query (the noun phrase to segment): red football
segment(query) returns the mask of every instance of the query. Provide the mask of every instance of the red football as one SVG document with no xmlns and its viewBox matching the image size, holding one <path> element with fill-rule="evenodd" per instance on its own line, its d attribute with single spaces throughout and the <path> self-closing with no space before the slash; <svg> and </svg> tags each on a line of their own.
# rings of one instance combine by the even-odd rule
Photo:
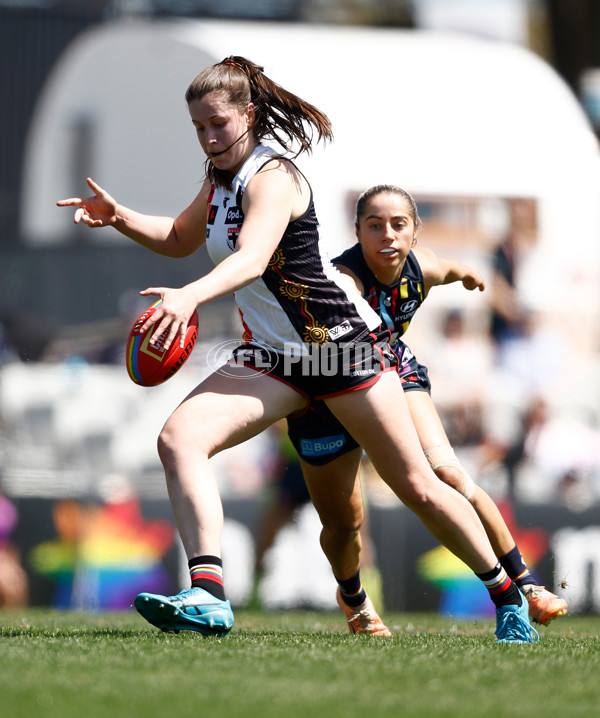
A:
<svg viewBox="0 0 600 718">
<path fill-rule="evenodd" d="M 185 337 L 185 346 L 181 348 L 177 337 L 169 349 L 165 351 L 164 344 L 167 332 L 163 333 L 155 344 L 150 344 L 151 332 L 140 334 L 140 328 L 162 302 L 158 300 L 142 313 L 135 322 L 129 334 L 126 350 L 126 364 L 128 373 L 133 382 L 139 385 L 147 387 L 158 385 L 164 382 L 177 372 L 189 357 L 196 342 L 198 331 L 198 315 L 195 310 L 188 324 Z"/>
</svg>

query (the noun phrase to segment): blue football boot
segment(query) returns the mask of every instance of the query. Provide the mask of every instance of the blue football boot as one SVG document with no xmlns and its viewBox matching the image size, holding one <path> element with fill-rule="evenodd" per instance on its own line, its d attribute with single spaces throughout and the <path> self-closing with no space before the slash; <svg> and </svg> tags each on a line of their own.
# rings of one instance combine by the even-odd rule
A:
<svg viewBox="0 0 600 718">
<path fill-rule="evenodd" d="M 165 632 L 178 632 L 182 630 L 190 630 L 199 632 L 204 635 L 221 636 L 226 635 L 231 629 L 234 623 L 234 617 L 229 600 L 220 600 L 201 588 L 193 587 L 170 597 L 148 593 L 142 593 L 137 596 L 134 603 L 136 609 L 148 622 Z"/>
<path fill-rule="evenodd" d="M 535 643 L 539 641 L 539 634 L 530 623 L 529 618 L 529 608 L 528 603 L 521 592 L 519 592 L 522 602 L 520 606 L 514 605 L 508 605 L 496 608 L 497 625 L 495 634 L 497 638 L 497 642 L 522 644 L 525 643 Z"/>
</svg>

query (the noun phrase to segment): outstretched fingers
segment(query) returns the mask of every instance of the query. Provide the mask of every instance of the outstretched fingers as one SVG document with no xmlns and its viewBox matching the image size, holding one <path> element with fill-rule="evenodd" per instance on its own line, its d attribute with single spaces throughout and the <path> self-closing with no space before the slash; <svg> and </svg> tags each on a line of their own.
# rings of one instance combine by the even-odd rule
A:
<svg viewBox="0 0 600 718">
<path fill-rule="evenodd" d="M 84 201 L 80 198 L 66 198 L 68 199 L 63 199 L 56 202 L 57 206 L 74 206 L 79 205 Z"/>
<path fill-rule="evenodd" d="M 90 177 L 86 177 L 86 181 L 88 185 L 97 196 L 108 196 L 108 193 Z"/>
<path fill-rule="evenodd" d="M 77 224 L 83 222 L 90 227 L 98 227 L 105 226 L 112 223 L 116 212 L 117 203 L 107 192 L 90 178 L 86 180 L 88 185 L 94 194 L 88 198 L 73 197 L 60 200 L 57 201 L 57 206 L 73 206 L 77 208 L 74 214 L 74 223 Z"/>
<path fill-rule="evenodd" d="M 74 214 L 74 223 L 77 224 L 81 221 L 83 212 L 81 205 L 83 204 L 83 199 L 79 198 L 69 198 L 65 199 L 56 201 L 57 206 L 64 207 L 70 206 L 74 206 L 78 207 Z"/>
<path fill-rule="evenodd" d="M 87 213 L 84 208 L 84 204 L 85 200 L 81 198 L 69 198 L 65 199 L 56 201 L 57 206 L 65 207 L 69 206 L 73 206 L 77 207 L 74 214 L 74 223 L 78 224 L 83 218 L 84 222 L 86 217 L 90 219 Z"/>
</svg>

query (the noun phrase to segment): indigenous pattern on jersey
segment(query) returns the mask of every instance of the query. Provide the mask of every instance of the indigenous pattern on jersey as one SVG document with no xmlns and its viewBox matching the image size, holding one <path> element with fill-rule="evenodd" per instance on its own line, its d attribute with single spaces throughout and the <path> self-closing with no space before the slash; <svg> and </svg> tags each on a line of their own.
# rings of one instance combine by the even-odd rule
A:
<svg viewBox="0 0 600 718">
<path fill-rule="evenodd" d="M 358 342 L 380 325 L 380 319 L 358 292 L 350 294 L 347 288 L 342 288 L 343 279 L 328 259 L 320 255 L 318 225 L 311 191 L 310 203 L 305 213 L 289 224 L 263 275 L 249 285 L 234 292 L 244 328 L 243 341 L 263 343 L 283 353 L 307 353 L 310 346 L 332 342 L 337 344 Z M 242 199 L 248 183 L 262 167 L 279 155 L 276 150 L 259 144 L 234 178 L 231 191 L 219 186 L 211 189 L 208 202 L 207 227 L 207 249 L 212 260 L 216 265 L 234 252 L 243 222 Z"/>
<path fill-rule="evenodd" d="M 405 333 L 415 313 L 425 299 L 424 284 L 422 272 L 414 253 L 410 251 L 405 261 L 401 276 L 397 282 L 389 286 L 383 284 L 379 282 L 364 260 L 361 245 L 358 243 L 333 260 L 333 263 L 348 267 L 362 283 L 364 290 L 364 297 L 372 308 L 380 315 L 382 322 L 381 330 L 390 330 L 391 336 L 391 342 L 395 341 Z"/>
<path fill-rule="evenodd" d="M 397 369 L 404 391 L 421 391 L 432 392 L 427 367 L 419 362 L 410 349 L 399 337 L 403 335 L 417 310 L 424 300 L 424 283 L 421 268 L 412 250 L 408 255 L 399 281 L 390 286 L 383 285 L 377 280 L 365 262 L 360 244 L 356 244 L 332 262 L 349 267 L 362 283 L 370 305 L 381 314 L 382 323 L 379 332 L 380 336 L 388 330 L 393 340 L 392 349 L 398 360 Z M 305 414 L 287 418 L 289 438 L 300 456 L 310 465 L 324 465 L 358 447 L 358 443 L 331 412 L 324 401 L 313 401 Z"/>
</svg>

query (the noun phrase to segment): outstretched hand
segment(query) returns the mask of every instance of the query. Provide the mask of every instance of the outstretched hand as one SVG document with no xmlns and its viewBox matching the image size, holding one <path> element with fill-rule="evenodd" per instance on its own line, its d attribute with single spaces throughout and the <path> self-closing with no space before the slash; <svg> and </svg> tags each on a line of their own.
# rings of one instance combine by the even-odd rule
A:
<svg viewBox="0 0 600 718">
<path fill-rule="evenodd" d="M 94 195 L 86 198 L 70 198 L 57 201 L 57 206 L 72 206 L 77 207 L 74 214 L 74 220 L 75 224 L 82 222 L 86 224 L 90 227 L 99 227 L 110 226 L 115 223 L 118 206 L 116 200 L 90 178 L 87 178 L 87 184 L 94 193 Z"/>
<path fill-rule="evenodd" d="M 484 292 L 485 286 L 485 282 L 481 274 L 475 270 L 471 269 L 469 274 L 466 274 L 462 281 L 463 285 L 466 289 L 471 291 L 477 289 Z"/>
</svg>

